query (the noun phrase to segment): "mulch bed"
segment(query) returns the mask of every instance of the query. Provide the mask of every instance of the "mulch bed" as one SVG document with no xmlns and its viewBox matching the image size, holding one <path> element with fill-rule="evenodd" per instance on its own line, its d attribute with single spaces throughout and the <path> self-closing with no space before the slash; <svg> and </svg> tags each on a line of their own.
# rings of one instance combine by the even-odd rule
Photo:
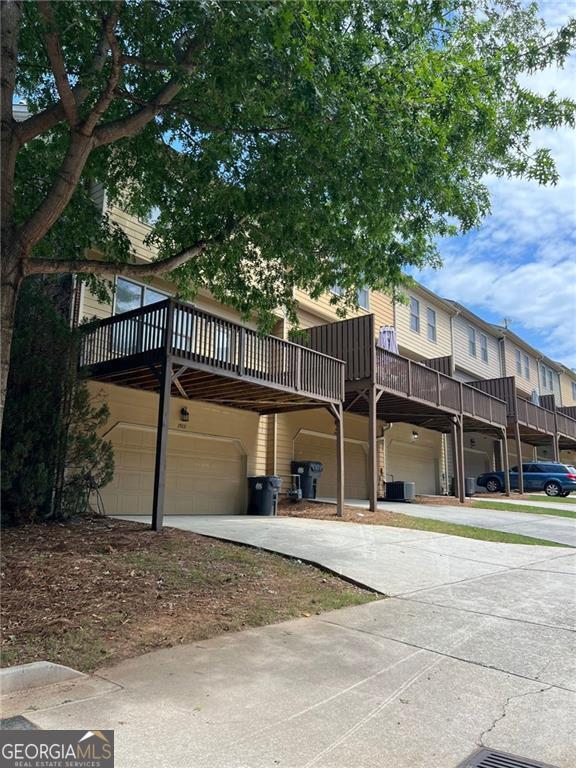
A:
<svg viewBox="0 0 576 768">
<path fill-rule="evenodd" d="M 167 528 L 159 535 L 143 524 L 95 517 L 64 524 L 32 525 L 2 531 L 2 666 L 45 659 L 86 671 L 156 648 L 205 639 L 226 632 L 374 600 L 375 595 L 309 566 L 269 553 L 211 539 L 188 532 Z"/>
</svg>

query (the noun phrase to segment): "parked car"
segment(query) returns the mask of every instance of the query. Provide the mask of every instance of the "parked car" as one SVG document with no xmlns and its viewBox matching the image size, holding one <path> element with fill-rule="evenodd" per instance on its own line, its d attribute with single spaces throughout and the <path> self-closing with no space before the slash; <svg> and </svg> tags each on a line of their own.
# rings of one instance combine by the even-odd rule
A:
<svg viewBox="0 0 576 768">
<path fill-rule="evenodd" d="M 557 497 L 567 497 L 572 491 L 576 491 L 576 468 L 559 462 L 535 462 L 522 464 L 524 480 L 524 490 L 529 491 L 544 491 L 548 496 Z M 495 471 L 482 474 L 477 479 L 477 484 L 485 488 L 490 492 L 498 492 L 504 490 L 504 473 L 500 471 Z M 512 489 L 518 489 L 518 467 L 514 466 L 510 471 L 510 485 Z"/>
</svg>

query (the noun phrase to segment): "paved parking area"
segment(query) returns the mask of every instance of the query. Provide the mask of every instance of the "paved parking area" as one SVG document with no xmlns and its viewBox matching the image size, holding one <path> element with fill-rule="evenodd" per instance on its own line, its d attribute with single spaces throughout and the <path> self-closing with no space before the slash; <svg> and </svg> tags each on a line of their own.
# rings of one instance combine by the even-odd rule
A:
<svg viewBox="0 0 576 768">
<path fill-rule="evenodd" d="M 481 744 L 566 768 L 576 765 L 573 715 L 576 710 L 575 621 L 576 554 L 569 549 L 488 543 L 429 533 L 325 521 L 259 518 L 210 518 L 168 517 L 165 524 L 275 550 L 320 563 L 395 597 L 356 607 L 149 654 L 100 672 L 115 688 L 80 700 L 68 691 L 57 707 L 52 700 L 26 716 L 44 728 L 115 728 L 118 767 L 277 768 L 454 768 Z"/>
</svg>

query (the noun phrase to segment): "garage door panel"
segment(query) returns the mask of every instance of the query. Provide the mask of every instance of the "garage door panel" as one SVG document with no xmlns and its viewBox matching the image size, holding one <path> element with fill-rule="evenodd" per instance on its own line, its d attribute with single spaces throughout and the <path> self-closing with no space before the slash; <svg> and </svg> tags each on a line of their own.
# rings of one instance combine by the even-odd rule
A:
<svg viewBox="0 0 576 768">
<path fill-rule="evenodd" d="M 437 487 L 438 465 L 434 450 L 423 447 L 409 446 L 399 443 L 392 442 L 387 448 L 386 455 L 386 480 L 409 481 L 414 482 L 417 494 L 435 494 L 439 491 Z"/>
<path fill-rule="evenodd" d="M 319 497 L 335 497 L 337 485 L 336 446 L 335 439 L 328 435 L 324 436 L 303 433 L 298 436 L 295 442 L 294 452 L 296 460 L 302 460 L 320 461 L 325 466 L 322 475 L 318 482 L 317 493 Z M 351 499 L 365 499 L 368 495 L 367 470 L 367 455 L 365 446 L 361 443 L 345 440 L 345 497 Z"/>
<path fill-rule="evenodd" d="M 165 506 L 165 514 L 239 514 L 244 512 L 246 480 L 245 459 L 237 444 L 230 441 L 192 435 L 170 435 L 168 443 Z M 155 434 L 151 431 L 123 427 L 116 430 L 111 436 L 114 447 L 116 469 L 113 481 L 101 492 L 106 510 L 110 514 L 133 515 L 151 515 L 154 481 L 155 447 Z"/>
</svg>

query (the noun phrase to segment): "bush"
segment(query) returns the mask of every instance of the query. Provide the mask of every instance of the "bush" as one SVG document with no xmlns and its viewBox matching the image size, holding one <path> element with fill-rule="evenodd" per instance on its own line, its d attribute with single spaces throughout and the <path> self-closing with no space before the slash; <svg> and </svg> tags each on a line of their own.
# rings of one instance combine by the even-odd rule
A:
<svg viewBox="0 0 576 768">
<path fill-rule="evenodd" d="M 101 487 L 112 480 L 114 466 L 112 445 L 98 437 L 98 431 L 108 419 L 108 405 L 97 399 L 91 399 L 85 382 L 78 379 L 76 366 L 78 331 L 70 327 L 69 316 L 71 292 L 70 279 L 28 279 L 23 284 L 18 301 L 7 395 L 3 423 L 1 452 L 2 462 L 2 522 L 16 524 L 52 518 L 58 519 L 82 510 L 85 504 L 80 504 L 89 474 L 96 487 Z"/>
</svg>

